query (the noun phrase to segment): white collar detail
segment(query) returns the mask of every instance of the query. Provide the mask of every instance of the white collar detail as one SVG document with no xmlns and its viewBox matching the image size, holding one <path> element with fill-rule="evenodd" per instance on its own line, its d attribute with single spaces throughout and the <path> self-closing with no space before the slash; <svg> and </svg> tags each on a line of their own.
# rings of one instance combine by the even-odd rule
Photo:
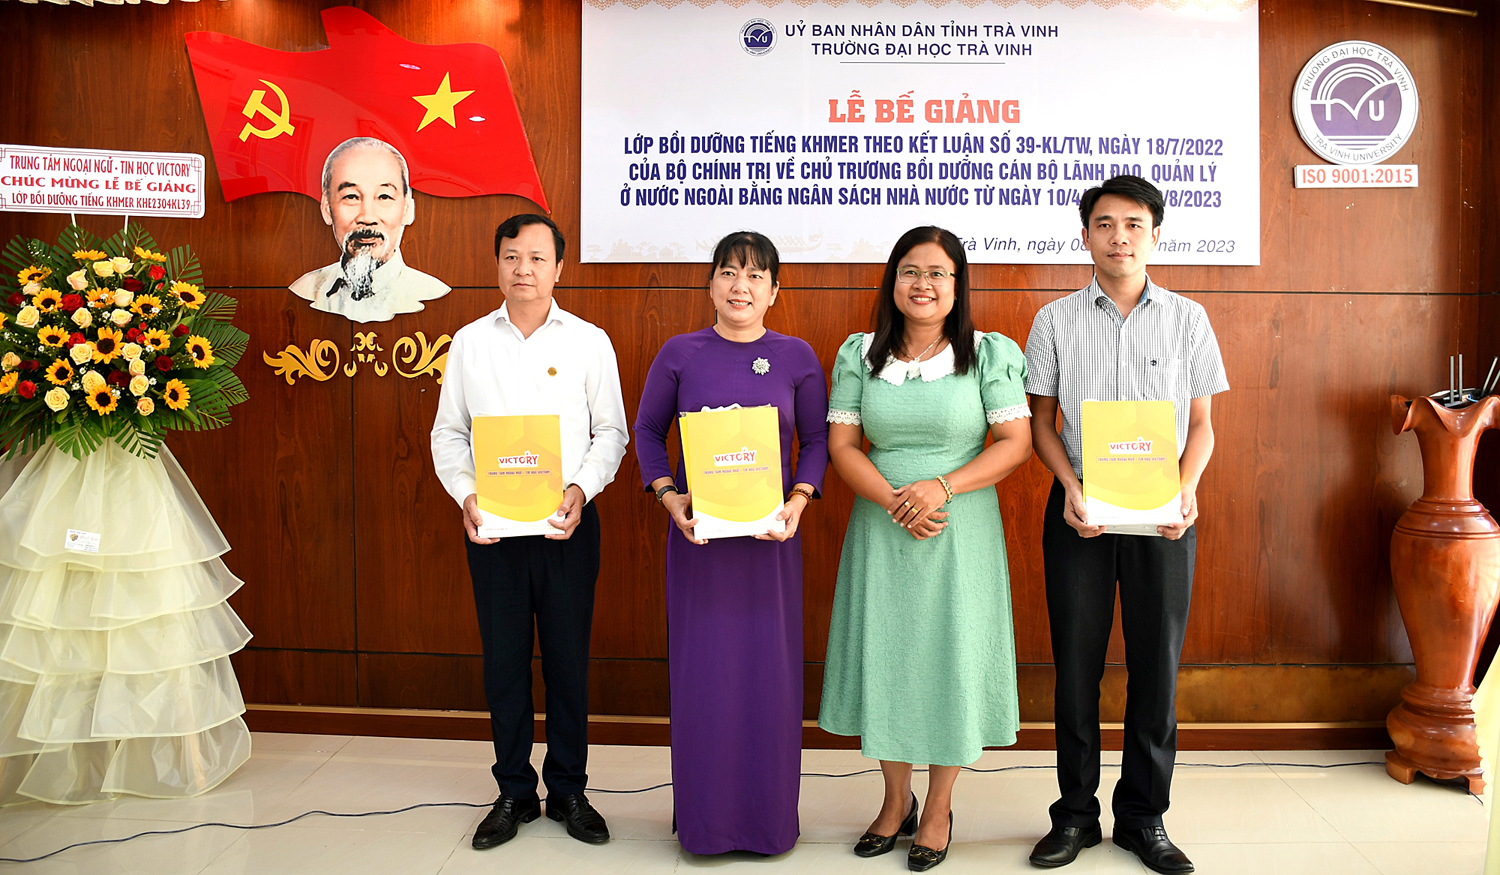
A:
<svg viewBox="0 0 1500 875">
<path fill-rule="evenodd" d="M 955 373 L 955 357 L 951 343 L 936 354 L 918 364 L 918 372 L 923 382 L 932 382 Z M 908 374 L 911 364 L 889 356 L 883 368 L 875 376 L 895 386 L 901 386 L 908 378 Z M 873 342 L 874 332 L 864 333 L 861 354 L 868 368 L 867 356 Z M 975 330 L 976 346 L 983 333 Z"/>
</svg>

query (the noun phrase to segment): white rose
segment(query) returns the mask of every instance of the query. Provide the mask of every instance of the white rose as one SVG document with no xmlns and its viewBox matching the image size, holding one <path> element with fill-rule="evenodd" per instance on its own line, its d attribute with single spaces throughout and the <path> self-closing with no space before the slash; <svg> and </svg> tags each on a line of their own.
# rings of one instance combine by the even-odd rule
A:
<svg viewBox="0 0 1500 875">
<path fill-rule="evenodd" d="M 128 361 L 133 361 L 141 357 L 142 349 L 137 343 L 131 342 L 124 344 L 121 348 L 121 355 Z"/>
<path fill-rule="evenodd" d="M 75 364 L 81 365 L 91 360 L 94 352 L 94 345 L 90 342 L 84 342 L 72 346 L 69 351 L 69 356 Z"/>
<path fill-rule="evenodd" d="M 76 291 L 81 291 L 87 288 L 88 284 L 85 269 L 80 269 L 66 276 L 67 281 L 70 287 Z"/>
<path fill-rule="evenodd" d="M 132 262 L 128 259 L 124 257 L 114 257 L 109 260 L 115 271 L 120 274 L 126 274 L 132 267 Z"/>
<path fill-rule="evenodd" d="M 54 411 L 60 411 L 67 406 L 69 398 L 68 393 L 60 386 L 52 388 L 43 398 L 47 406 Z"/>
<path fill-rule="evenodd" d="M 16 324 L 22 327 L 29 328 L 35 327 L 39 319 L 39 312 L 34 306 L 28 305 L 21 308 L 17 313 L 15 318 Z"/>
<path fill-rule="evenodd" d="M 71 321 L 80 328 L 88 328 L 92 323 L 92 315 L 87 309 L 83 308 L 76 309 L 71 317 Z"/>
<path fill-rule="evenodd" d="M 28 296 L 33 296 L 37 294 L 41 291 L 41 287 L 39 283 L 33 281 L 25 284 L 23 287 L 23 292 Z"/>
<path fill-rule="evenodd" d="M 136 404 L 136 409 L 138 413 L 144 416 L 150 416 L 154 411 L 154 403 L 152 399 L 148 397 L 140 397 Z"/>
<path fill-rule="evenodd" d="M 111 314 L 111 321 L 118 326 L 124 326 L 128 324 L 133 317 L 129 311 L 121 309 L 114 309 Z"/>
<path fill-rule="evenodd" d="M 108 261 L 98 261 L 93 263 L 92 267 L 96 275 L 100 277 L 108 277 L 114 275 L 115 271 L 113 265 Z"/>
<path fill-rule="evenodd" d="M 116 307 L 124 308 L 129 306 L 133 299 L 133 293 L 125 289 L 120 289 L 113 294 L 113 301 Z"/>
<path fill-rule="evenodd" d="M 18 367 L 21 361 L 18 355 L 13 352 L 7 352 L 0 359 L 0 367 L 5 371 L 11 371 Z"/>
<path fill-rule="evenodd" d="M 103 388 L 106 384 L 105 379 L 97 371 L 89 370 L 83 373 L 81 377 L 81 384 L 86 391 L 91 393 L 96 392 Z"/>
<path fill-rule="evenodd" d="M 139 376 L 145 373 L 146 363 L 141 359 L 137 358 L 130 361 L 128 366 L 130 375 Z"/>
<path fill-rule="evenodd" d="M 141 375 L 135 375 L 129 383 L 129 388 L 132 393 L 137 396 L 143 396 L 149 387 L 149 380 L 145 377 Z"/>
</svg>

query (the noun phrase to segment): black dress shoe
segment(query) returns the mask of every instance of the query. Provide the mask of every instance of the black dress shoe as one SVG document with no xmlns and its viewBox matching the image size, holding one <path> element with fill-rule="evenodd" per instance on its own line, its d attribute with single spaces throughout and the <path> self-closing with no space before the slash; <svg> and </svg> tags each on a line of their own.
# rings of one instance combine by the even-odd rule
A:
<svg viewBox="0 0 1500 875">
<path fill-rule="evenodd" d="M 881 855 L 892 851 L 898 838 L 915 834 L 918 818 L 918 807 L 916 798 L 913 792 L 911 799 L 911 811 L 899 826 L 896 834 L 889 836 L 883 836 L 870 832 L 864 833 L 854 847 L 854 853 L 858 856 L 867 858 Z"/>
<path fill-rule="evenodd" d="M 490 811 L 478 826 L 472 840 L 472 847 L 476 849 L 486 849 L 505 843 L 517 835 L 519 824 L 532 822 L 541 815 L 539 799 L 521 800 L 517 798 L 501 795 L 496 801 Z"/>
<path fill-rule="evenodd" d="M 1099 845 L 1102 841 L 1102 831 L 1098 824 L 1091 827 L 1064 827 L 1056 826 L 1042 839 L 1035 846 L 1029 860 L 1032 865 L 1043 868 L 1054 868 L 1066 865 L 1074 861 L 1082 849 Z"/>
<path fill-rule="evenodd" d="M 560 797 L 555 800 L 550 796 L 547 801 L 547 815 L 551 820 L 563 822 L 570 836 L 585 843 L 600 844 L 607 842 L 610 837 L 604 818 L 589 804 L 584 795 L 580 793 Z"/>
<path fill-rule="evenodd" d="M 950 824 L 948 842 L 943 849 L 939 850 L 915 844 L 909 850 L 907 863 L 909 871 L 918 872 L 925 872 L 935 867 L 946 859 L 952 840 L 952 825 L 953 817 L 950 809 Z"/>
<path fill-rule="evenodd" d="M 1164 875 L 1178 875 L 1195 872 L 1194 866 L 1184 853 L 1171 842 L 1163 826 L 1158 825 L 1147 828 L 1114 830 L 1112 837 L 1114 844 L 1132 852 L 1150 869 Z"/>
</svg>

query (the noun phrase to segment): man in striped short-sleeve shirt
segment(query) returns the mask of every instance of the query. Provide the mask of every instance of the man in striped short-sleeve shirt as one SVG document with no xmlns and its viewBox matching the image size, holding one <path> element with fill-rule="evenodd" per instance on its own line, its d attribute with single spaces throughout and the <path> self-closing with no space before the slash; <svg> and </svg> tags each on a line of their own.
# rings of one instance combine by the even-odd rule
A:
<svg viewBox="0 0 1500 875">
<path fill-rule="evenodd" d="M 1096 267 L 1091 285 L 1039 310 L 1026 346 L 1034 451 L 1055 477 L 1044 520 L 1043 545 L 1048 611 L 1056 675 L 1055 716 L 1060 798 L 1049 809 L 1053 829 L 1035 846 L 1030 862 L 1048 868 L 1070 864 L 1081 849 L 1102 842 L 1097 794 L 1100 777 L 1099 696 L 1118 582 L 1128 675 L 1122 770 L 1113 794 L 1114 843 L 1135 853 L 1150 869 L 1165 873 L 1193 872 L 1192 862 L 1169 840 L 1163 826 L 1176 750 L 1175 683 L 1188 614 L 1195 555 L 1198 481 L 1212 453 L 1211 397 L 1229 388 L 1215 337 L 1203 306 L 1152 284 L 1145 267 L 1159 239 L 1164 207 L 1161 192 L 1139 176 L 1117 176 L 1084 193 L 1080 201 L 1083 235 Z M 1110 533 L 1105 526 L 1089 525 L 1082 488 L 1081 402 L 1085 400 L 1167 400 L 1174 401 L 1182 493 L 1182 522 L 1157 528 L 1160 538 Z M 1060 436 L 1054 427 L 1060 409 L 1063 423 Z"/>
</svg>

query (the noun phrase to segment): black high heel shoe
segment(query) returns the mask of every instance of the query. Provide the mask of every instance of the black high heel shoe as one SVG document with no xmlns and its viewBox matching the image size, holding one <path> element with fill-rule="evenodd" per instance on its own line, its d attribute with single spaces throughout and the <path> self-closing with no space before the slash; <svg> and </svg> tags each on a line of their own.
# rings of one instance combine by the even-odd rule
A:
<svg viewBox="0 0 1500 875">
<path fill-rule="evenodd" d="M 915 872 L 925 872 L 935 867 L 946 859 L 952 840 L 952 825 L 953 821 L 952 812 L 950 811 L 950 820 L 949 839 L 947 844 L 943 849 L 938 850 L 915 844 L 910 848 L 907 862 L 909 870 Z"/>
<path fill-rule="evenodd" d="M 892 851 L 898 838 L 914 835 L 918 820 L 918 805 L 914 792 L 911 798 L 911 811 L 899 827 L 895 835 L 883 836 L 870 832 L 864 833 L 854 847 L 854 853 L 858 856 L 867 858 L 881 855 Z"/>
</svg>

